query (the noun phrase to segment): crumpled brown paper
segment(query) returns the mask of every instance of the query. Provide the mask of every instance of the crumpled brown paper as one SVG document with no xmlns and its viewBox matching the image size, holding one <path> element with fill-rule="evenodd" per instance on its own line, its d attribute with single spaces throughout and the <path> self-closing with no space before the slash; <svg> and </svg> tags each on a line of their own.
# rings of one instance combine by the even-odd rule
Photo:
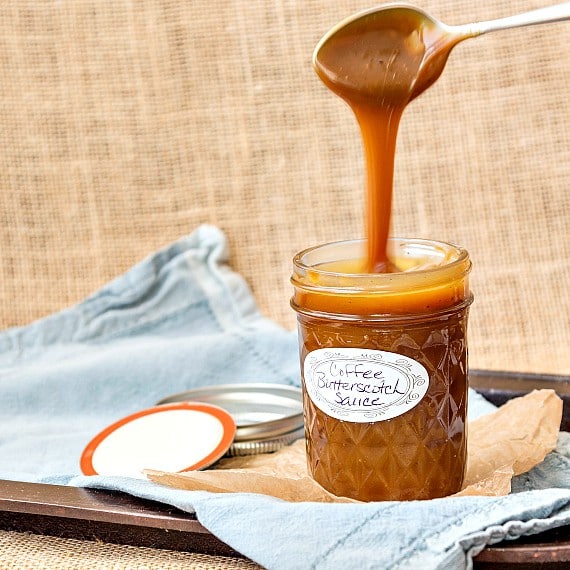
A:
<svg viewBox="0 0 570 570">
<path fill-rule="evenodd" d="M 522 397 L 511 400 L 496 411 L 469 423 L 468 428 L 468 462 L 464 489 L 457 495 L 475 495 L 498 496 L 510 493 L 512 476 L 526 472 L 543 460 L 547 453 L 555 448 L 562 416 L 562 401 L 553 390 L 536 390 Z M 180 473 L 170 473 L 152 470 L 145 471 L 148 478 L 154 482 L 181 489 L 220 492 L 248 492 L 265 494 L 288 501 L 357 502 L 351 499 L 335 496 L 325 490 L 310 477 L 307 471 L 304 440 L 300 440 L 275 453 L 225 459 L 218 464 L 215 469 Z"/>
</svg>

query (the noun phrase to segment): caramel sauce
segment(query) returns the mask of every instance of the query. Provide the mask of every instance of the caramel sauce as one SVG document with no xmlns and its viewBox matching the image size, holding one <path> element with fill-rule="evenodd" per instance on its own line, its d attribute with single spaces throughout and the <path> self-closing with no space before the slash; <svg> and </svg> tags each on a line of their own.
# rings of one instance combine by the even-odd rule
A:
<svg viewBox="0 0 570 570">
<path fill-rule="evenodd" d="M 413 408 L 395 417 L 362 423 L 331 416 L 307 392 L 307 370 L 303 367 L 304 403 L 308 466 L 313 478 L 332 493 L 364 501 L 429 499 L 453 494 L 461 489 L 466 466 L 467 364 L 466 326 L 471 296 L 468 277 L 471 265 L 467 252 L 452 245 L 425 240 L 396 240 L 392 239 L 391 246 L 397 265 L 408 270 L 391 273 L 366 273 L 362 271 L 367 262 L 358 256 L 358 242 L 353 242 L 352 249 L 325 246 L 329 262 L 304 251 L 295 258 L 293 306 L 297 312 L 301 363 L 305 363 L 316 350 L 361 349 L 387 352 L 412 359 L 424 367 L 429 377 L 427 391 Z M 337 403 L 344 395 L 337 392 Z"/>
<path fill-rule="evenodd" d="M 378 350 L 386 350 L 412 358 L 426 367 L 430 377 L 429 391 L 412 410 L 392 419 L 368 423 L 358 423 L 336 419 L 318 408 L 304 389 L 304 398 L 307 462 L 312 477 L 326 489 L 337 495 L 365 501 L 433 499 L 450 495 L 461 490 L 465 474 L 467 454 L 467 435 L 466 431 L 467 401 L 466 367 L 467 351 L 466 338 L 467 306 L 450 314 L 433 318 L 418 319 L 412 322 L 371 323 L 365 321 L 341 322 L 299 314 L 299 333 L 302 363 L 313 350 L 331 347 L 357 347 Z"/>
<path fill-rule="evenodd" d="M 405 8 L 399 7 L 375 17 L 373 13 L 341 25 L 322 40 L 315 53 L 314 65 L 322 81 L 353 108 L 362 133 L 367 173 L 366 255 L 332 259 L 315 265 L 302 265 L 302 254 L 292 279 L 295 289 L 292 304 L 298 314 L 301 363 L 314 351 L 354 348 L 389 352 L 415 360 L 428 370 L 429 389 L 414 408 L 391 419 L 361 423 L 334 418 L 321 409 L 304 390 L 305 424 L 309 470 L 316 481 L 333 493 L 365 501 L 423 499 L 446 496 L 461 490 L 466 462 L 467 360 L 466 330 L 468 309 L 471 299 L 468 282 L 470 264 L 467 254 L 459 264 L 444 260 L 441 267 L 425 270 L 422 259 L 400 259 L 388 252 L 393 188 L 394 162 L 398 126 L 405 107 L 436 80 L 451 49 L 460 39 L 446 36 Z"/>
<path fill-rule="evenodd" d="M 362 135 L 366 160 L 367 182 L 366 232 L 368 245 L 368 272 L 390 272 L 399 270 L 389 259 L 387 248 L 391 217 L 396 139 L 401 116 L 407 104 L 431 85 L 439 76 L 450 51 L 462 38 L 444 34 L 413 12 L 400 8 L 370 14 L 347 23 L 326 36 L 315 52 L 314 64 L 317 74 L 330 89 L 348 103 L 356 116 Z"/>
</svg>

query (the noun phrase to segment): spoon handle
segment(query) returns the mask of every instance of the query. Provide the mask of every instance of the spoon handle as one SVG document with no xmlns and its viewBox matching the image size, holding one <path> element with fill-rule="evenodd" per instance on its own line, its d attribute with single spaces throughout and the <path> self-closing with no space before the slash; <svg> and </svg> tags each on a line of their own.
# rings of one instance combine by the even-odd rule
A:
<svg viewBox="0 0 570 570">
<path fill-rule="evenodd" d="M 566 2 L 560 4 L 530 11 L 512 16 L 497 19 L 484 22 L 480 22 L 457 26 L 465 34 L 471 36 L 475 36 L 489 32 L 494 31 L 526 26 L 564 21 L 570 19 L 570 2 Z"/>
</svg>

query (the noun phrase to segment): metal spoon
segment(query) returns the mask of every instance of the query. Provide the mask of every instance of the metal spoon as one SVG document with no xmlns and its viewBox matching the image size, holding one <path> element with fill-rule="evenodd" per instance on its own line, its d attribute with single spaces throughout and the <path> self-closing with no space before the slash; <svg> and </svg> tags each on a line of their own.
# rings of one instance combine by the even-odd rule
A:
<svg viewBox="0 0 570 570">
<path fill-rule="evenodd" d="M 413 99 L 427 88 L 441 75 L 451 49 L 461 41 L 489 32 L 519 27 L 570 20 L 570 1 L 560 4 L 494 20 L 460 25 L 447 25 L 437 20 L 421 9 L 409 4 L 402 3 L 382 5 L 356 14 L 344 20 L 328 32 L 321 40 L 314 51 L 313 62 L 316 71 L 329 86 L 335 85 L 339 77 L 339 69 L 333 69 L 327 62 L 327 51 L 331 45 L 339 44 L 348 33 L 356 36 L 362 29 L 386 31 L 392 29 L 411 34 L 415 33 L 421 44 L 422 48 L 414 78 L 410 85 L 409 100 Z M 353 53 L 350 62 L 352 68 L 341 81 L 346 80 L 345 88 L 353 80 L 347 76 L 349 72 L 355 76 L 365 71 L 371 78 L 375 71 L 371 66 L 371 54 L 369 50 L 359 54 Z M 354 62 L 361 59 L 360 69 Z M 362 79 L 358 88 L 362 94 Z M 369 88 L 371 93 L 374 86 L 370 83 Z M 343 71 L 349 67 L 345 62 Z"/>
<path fill-rule="evenodd" d="M 421 10 L 426 20 L 431 20 L 435 25 L 448 33 L 458 35 L 464 37 L 472 37 L 489 32 L 519 27 L 563 21 L 570 19 L 570 2 L 565 2 L 560 4 L 530 11 L 516 15 L 483 22 L 472 23 L 463 25 L 449 26 L 439 22 Z"/>
</svg>

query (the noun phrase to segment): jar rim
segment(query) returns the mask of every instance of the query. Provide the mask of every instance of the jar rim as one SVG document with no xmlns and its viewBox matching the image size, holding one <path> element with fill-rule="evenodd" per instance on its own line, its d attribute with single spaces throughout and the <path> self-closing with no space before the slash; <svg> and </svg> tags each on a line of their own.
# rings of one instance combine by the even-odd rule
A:
<svg viewBox="0 0 570 570">
<path fill-rule="evenodd" d="M 291 282 L 294 288 L 293 303 L 302 310 L 332 312 L 336 314 L 371 315 L 385 315 L 431 313 L 462 303 L 470 294 L 468 277 L 472 266 L 468 252 L 463 248 L 446 242 L 416 238 L 390 238 L 392 259 L 402 270 L 391 273 L 357 273 L 366 263 L 366 240 L 362 239 L 333 242 L 306 249 L 295 256 Z"/>
<path fill-rule="evenodd" d="M 392 273 L 381 273 L 359 272 L 352 273 L 335 271 L 320 268 L 304 261 L 310 254 L 328 249 L 351 246 L 366 246 L 367 240 L 363 238 L 347 240 L 340 240 L 312 246 L 301 251 L 294 256 L 293 261 L 295 268 L 304 271 L 310 271 L 322 276 L 339 277 L 349 276 L 354 279 L 364 278 L 378 280 L 388 280 L 392 281 L 403 275 L 410 275 L 410 271 L 404 271 Z M 425 268 L 417 268 L 413 270 L 414 275 L 429 275 L 444 270 L 454 269 L 462 264 L 468 263 L 466 271 L 470 270 L 469 254 L 465 248 L 449 242 L 422 238 L 408 238 L 390 237 L 388 240 L 389 246 L 398 243 L 414 244 L 425 249 L 429 245 L 443 253 L 445 249 L 448 253 L 454 253 L 453 260 L 448 256 L 445 263 Z"/>
</svg>

